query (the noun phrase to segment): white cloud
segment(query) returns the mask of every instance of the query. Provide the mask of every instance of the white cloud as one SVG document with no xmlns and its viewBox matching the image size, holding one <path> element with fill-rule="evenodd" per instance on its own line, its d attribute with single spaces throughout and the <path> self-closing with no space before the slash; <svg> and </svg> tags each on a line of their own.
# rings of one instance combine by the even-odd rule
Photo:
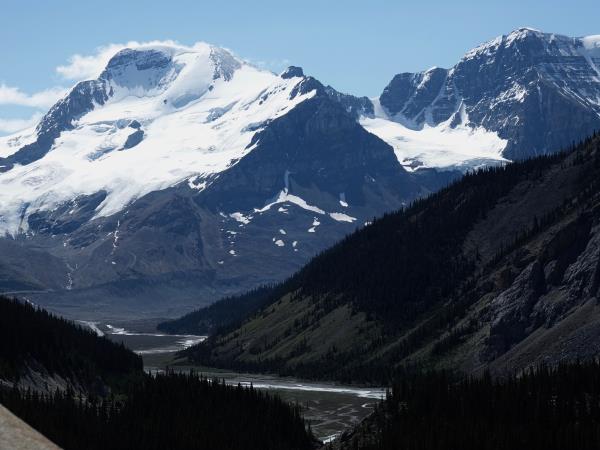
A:
<svg viewBox="0 0 600 450">
<path fill-rule="evenodd" d="M 56 72 L 66 80 L 79 81 L 97 78 L 106 66 L 110 59 L 119 51 L 125 48 L 137 48 L 149 46 L 161 46 L 161 45 L 182 47 L 187 48 L 194 48 L 184 46 L 174 41 L 169 40 L 165 41 L 154 41 L 144 42 L 132 41 L 122 44 L 118 43 L 114 43 L 98 47 L 92 55 L 86 55 L 76 54 L 70 57 L 67 64 L 56 67 Z"/>
<path fill-rule="evenodd" d="M 67 64 L 56 67 L 56 72 L 64 78 L 70 80 L 79 81 L 89 79 L 94 79 L 98 77 L 112 56 L 127 46 L 122 44 L 109 44 L 109 45 L 98 47 L 93 55 L 86 55 L 76 54 L 70 57 Z"/>
<path fill-rule="evenodd" d="M 266 60 L 262 60 L 244 59 L 247 63 L 255 66 L 265 70 L 269 70 L 273 72 L 278 73 L 290 66 L 291 61 L 287 59 L 281 59 L 265 61 Z"/>
<path fill-rule="evenodd" d="M 4 84 L 0 84 L 0 105 L 15 105 L 46 109 L 51 106 L 66 93 L 66 89 L 61 87 L 55 87 L 32 94 L 25 93 L 17 87 L 8 86 Z"/>
<path fill-rule="evenodd" d="M 30 118 L 20 119 L 4 119 L 0 118 L 0 134 L 11 134 L 24 129 L 37 125 L 42 116 L 41 112 L 35 112 Z"/>
</svg>

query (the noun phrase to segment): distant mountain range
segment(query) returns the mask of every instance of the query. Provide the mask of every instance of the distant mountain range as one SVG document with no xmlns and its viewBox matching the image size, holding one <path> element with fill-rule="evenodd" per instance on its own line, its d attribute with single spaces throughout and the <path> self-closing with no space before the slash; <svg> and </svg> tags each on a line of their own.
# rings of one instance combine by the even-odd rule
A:
<svg viewBox="0 0 600 450">
<path fill-rule="evenodd" d="M 597 130 L 600 125 L 600 36 L 574 38 L 522 28 L 505 36 L 501 36 L 470 51 L 451 69 L 433 68 L 421 73 L 404 73 L 396 75 L 375 103 L 381 107 L 383 113 L 401 126 L 383 124 L 377 120 L 362 120 L 365 127 L 393 145 L 400 160 L 413 161 L 415 166 L 439 166 L 480 160 L 484 163 L 504 158 L 512 160 L 550 153 L 566 147 Z M 436 133 L 445 148 L 426 145 L 425 138 Z M 407 130 L 420 130 L 418 135 Z"/>
<path fill-rule="evenodd" d="M 522 28 L 469 51 L 454 68 L 396 75 L 377 100 L 343 94 L 291 66 L 279 76 L 254 67 L 223 49 L 205 44 L 188 47 L 169 45 L 143 46 L 122 50 L 112 58 L 98 79 L 79 83 L 45 115 L 36 128 L 0 140 L 0 289 L 26 296 L 64 314 L 75 316 L 174 316 L 227 295 L 286 278 L 323 249 L 386 212 L 395 210 L 436 191 L 470 169 L 554 152 L 600 128 L 600 37 L 572 38 Z"/>
</svg>

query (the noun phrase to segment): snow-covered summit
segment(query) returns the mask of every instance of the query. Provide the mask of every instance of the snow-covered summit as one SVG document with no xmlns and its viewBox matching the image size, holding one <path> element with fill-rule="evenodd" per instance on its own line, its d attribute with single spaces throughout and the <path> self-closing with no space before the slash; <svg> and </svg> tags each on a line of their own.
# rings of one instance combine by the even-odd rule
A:
<svg viewBox="0 0 600 450">
<path fill-rule="evenodd" d="M 4 142 L 1 155 L 15 166 L 0 175 L 0 233 L 16 233 L 27 229 L 27 217 L 31 212 L 50 209 L 80 196 L 105 191 L 106 197 L 96 210 L 96 216 L 110 215 L 122 209 L 133 200 L 146 194 L 193 178 L 197 186 L 206 186 L 214 175 L 226 169 L 252 150 L 251 139 L 269 121 L 286 113 L 315 93 L 292 89 L 304 79 L 297 77 L 283 78 L 245 63 L 226 50 L 206 44 L 197 44 L 192 47 L 171 45 L 149 46 L 122 50 L 112 57 L 98 79 L 80 83 L 51 109 L 37 127 L 37 143 L 19 148 L 19 138 L 25 142 L 27 137 L 14 136 Z M 50 140 L 47 150 L 41 146 Z"/>
<path fill-rule="evenodd" d="M 128 95 L 147 96 L 159 95 L 167 90 L 171 90 L 170 95 L 175 106 L 183 106 L 181 102 L 188 102 L 203 95 L 215 80 L 221 79 L 227 81 L 232 79 L 236 70 L 248 65 L 226 50 L 203 43 L 199 43 L 192 47 L 162 46 L 130 48 L 119 51 L 109 62 L 99 79 L 107 82 L 108 87 L 114 90 L 112 97 L 117 98 Z"/>
<path fill-rule="evenodd" d="M 487 57 L 492 56 L 501 49 L 507 50 L 512 48 L 521 54 L 520 57 L 549 55 L 560 56 L 570 56 L 599 57 L 600 53 L 596 53 L 596 50 L 600 49 L 600 36 L 575 37 L 571 37 L 553 33 L 547 33 L 531 27 L 521 27 L 505 35 L 501 35 L 476 47 L 468 52 L 463 56 L 462 60 L 469 60 L 478 57 Z"/>
<path fill-rule="evenodd" d="M 432 69 L 418 73 L 402 73 L 395 76 L 375 103 L 375 117 L 365 117 L 360 121 L 366 128 L 392 145 L 401 163 L 409 170 L 446 167 L 464 169 L 554 152 L 600 128 L 600 36 L 576 38 L 541 31 L 525 27 L 491 40 L 466 53 L 451 69 Z"/>
</svg>

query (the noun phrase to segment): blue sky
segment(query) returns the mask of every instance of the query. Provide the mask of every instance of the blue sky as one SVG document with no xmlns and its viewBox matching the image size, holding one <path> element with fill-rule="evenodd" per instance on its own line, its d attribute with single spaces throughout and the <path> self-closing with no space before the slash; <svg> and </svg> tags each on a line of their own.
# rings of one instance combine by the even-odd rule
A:
<svg viewBox="0 0 600 450">
<path fill-rule="evenodd" d="M 302 65 L 306 72 L 342 91 L 369 96 L 377 96 L 396 72 L 421 70 L 433 66 L 450 67 L 471 47 L 522 26 L 529 26 L 546 31 L 576 36 L 600 34 L 600 0 L 531 1 L 519 0 L 489 1 L 353 1 L 302 0 L 293 2 L 275 1 L 167 1 L 107 0 L 92 2 L 57 0 L 48 1 L 3 0 L 0 5 L 0 135 L 36 119 L 68 87 L 85 75 L 85 65 L 92 63 L 99 47 L 131 41 L 174 40 L 188 45 L 200 40 L 229 48 L 238 55 L 277 72 L 289 64 Z"/>
</svg>

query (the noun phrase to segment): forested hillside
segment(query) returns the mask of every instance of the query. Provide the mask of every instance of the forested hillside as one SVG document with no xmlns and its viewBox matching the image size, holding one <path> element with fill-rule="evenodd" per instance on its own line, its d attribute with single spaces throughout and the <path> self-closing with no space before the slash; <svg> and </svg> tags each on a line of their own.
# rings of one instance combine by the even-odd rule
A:
<svg viewBox="0 0 600 450">
<path fill-rule="evenodd" d="M 124 347 L 104 338 L 99 338 L 94 332 L 21 301 L 0 297 L 0 380 L 36 389 L 44 389 L 50 380 L 50 389 L 59 386 L 63 388 L 68 386 L 88 392 L 103 393 L 109 386 L 121 383 L 125 378 L 139 376 L 142 372 L 142 361 L 140 357 Z"/>
<path fill-rule="evenodd" d="M 352 432 L 325 448 L 340 450 L 385 450 L 408 449 L 435 450 L 450 449 L 473 450 L 511 450 L 520 449 L 535 450 L 594 449 L 600 447 L 600 366 L 598 362 L 561 365 L 553 369 L 545 366 L 529 370 L 518 377 L 512 376 L 506 379 L 494 379 L 488 375 L 458 381 L 446 373 L 433 373 L 398 377 L 388 397 L 371 416 Z"/>
<path fill-rule="evenodd" d="M 283 449 L 298 450 L 311 448 L 316 442 L 305 426 L 299 407 L 291 406 L 277 397 L 250 388 L 227 386 L 218 380 L 210 381 L 194 374 L 182 375 L 171 373 L 155 375 L 143 374 L 141 357 L 126 348 L 77 325 L 26 303 L 3 298 L 0 302 L 0 403 L 60 446 L 68 450 L 93 449 L 216 449 Z"/>
<path fill-rule="evenodd" d="M 450 367 L 471 373 L 489 366 L 493 371 L 518 369 L 545 358 L 551 362 L 600 355 L 596 346 L 586 345 L 600 328 L 600 311 L 596 311 L 598 254 L 597 247 L 600 204 L 600 140 L 596 135 L 565 152 L 468 174 L 460 181 L 402 211 L 387 215 L 321 254 L 288 281 L 263 294 L 263 307 L 237 326 L 225 330 L 185 353 L 199 363 L 233 368 L 277 372 L 311 377 L 369 381 L 386 380 L 393 367 L 418 364 L 428 367 Z"/>
<path fill-rule="evenodd" d="M 166 333 L 179 334 L 193 334 L 197 335 L 212 334 L 227 327 L 238 323 L 246 317 L 264 306 L 273 294 L 274 290 L 274 286 L 264 286 L 248 292 L 242 295 L 223 298 L 209 306 L 187 314 L 179 318 L 159 323 L 157 329 Z"/>
<path fill-rule="evenodd" d="M 142 382 L 131 386 L 120 399 L 110 398 L 87 402 L 73 395 L 72 391 L 47 395 L 11 390 L 0 391 L 0 402 L 66 450 L 154 449 L 251 450 L 302 450 L 312 448 L 315 441 L 306 430 L 299 407 L 292 407 L 278 398 L 251 388 L 228 386 L 219 382 L 204 379 L 192 374 L 187 375 L 169 373 L 165 375 L 146 376 Z"/>
</svg>

